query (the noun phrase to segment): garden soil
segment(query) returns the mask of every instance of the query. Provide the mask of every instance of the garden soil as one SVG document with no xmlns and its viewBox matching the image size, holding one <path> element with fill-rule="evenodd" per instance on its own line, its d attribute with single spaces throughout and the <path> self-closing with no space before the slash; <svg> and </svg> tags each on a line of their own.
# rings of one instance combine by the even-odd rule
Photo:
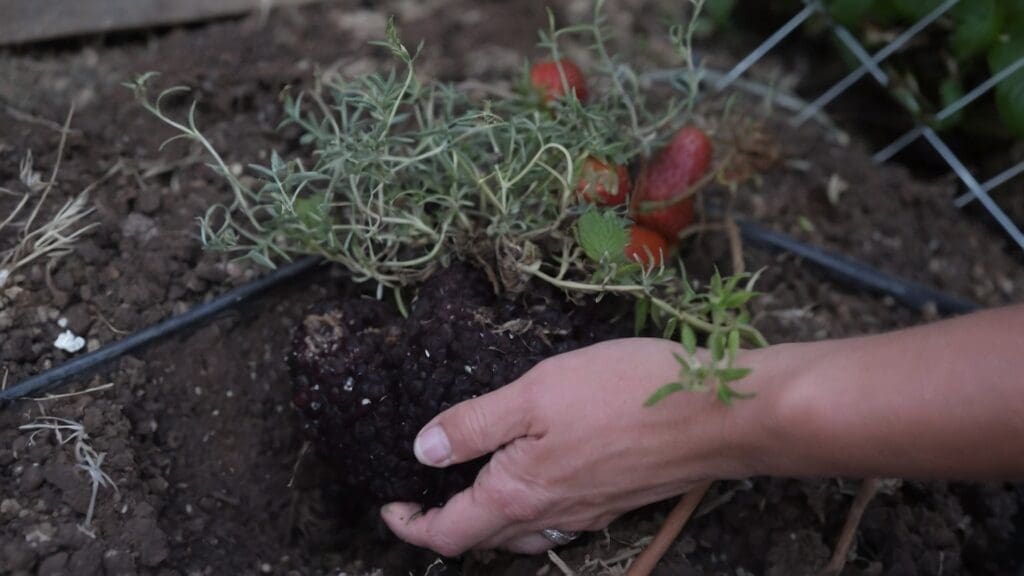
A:
<svg viewBox="0 0 1024 576">
<path fill-rule="evenodd" d="M 293 132 L 279 132 L 281 90 L 306 84 L 317 68 L 355 73 L 384 68 L 384 56 L 365 44 L 382 32 L 387 13 L 396 13 L 407 41 L 427 41 L 420 71 L 484 92 L 505 91 L 527 57 L 536 57 L 535 30 L 546 25 L 545 11 L 516 3 L 464 2 L 457 6 L 402 1 L 377 9 L 358 3 L 273 11 L 266 15 L 182 29 L 21 49 L 0 56 L 0 188 L 25 192 L 20 167 L 29 151 L 44 183 L 57 163 L 62 124 L 73 102 L 74 110 L 49 206 L 41 217 L 92 184 L 90 221 L 99 224 L 69 255 L 53 264 L 34 262 L 17 271 L 0 291 L 0 379 L 8 386 L 70 358 L 53 341 L 68 328 L 92 350 L 207 300 L 262 273 L 201 249 L 195 218 L 229 194 L 197 149 L 179 142 L 157 150 L 171 133 L 138 106 L 120 83 L 148 70 L 160 71 L 159 86 L 189 85 L 192 93 L 167 103 L 180 115 L 195 97 L 200 127 L 232 168 L 297 149 Z M 0 574 L 425 574 L 557 574 L 549 559 L 487 553 L 446 564 L 389 537 L 372 512 L 336 511 L 325 500 L 326 471 L 303 451 L 284 360 L 292 331 L 312 305 L 330 299 L 360 297 L 339 269 L 323 267 L 189 333 L 174 337 L 119 361 L 64 391 L 113 386 L 68 398 L 20 401 L 0 411 Z M 711 123 L 720 146 L 739 146 L 759 175 L 739 189 L 735 210 L 767 226 L 991 307 L 1021 300 L 1024 264 L 991 225 L 956 212 L 949 204 L 957 189 L 952 179 L 921 182 L 900 166 L 873 167 L 866 149 L 811 126 L 796 132 L 759 107 L 747 106 L 746 124 Z M 1014 574 L 1024 559 L 1024 487 L 1011 484 L 895 481 L 867 508 L 847 575 Z M 659 574 L 811 574 L 824 565 L 853 497 L 856 481 L 833 479 L 756 479 L 719 483 L 659 567 Z M 902 309 L 890 299 L 846 290 L 794 258 L 746 248 L 746 268 L 766 267 L 755 309 L 757 326 L 775 343 L 875 333 L 934 320 L 935 312 Z M 635 513 L 557 553 L 580 574 L 613 574 L 655 530 L 669 507 L 663 503 Z M 608 16 L 627 47 L 643 47 L 651 65 L 667 65 L 668 48 L 653 35 L 675 3 L 631 1 L 616 5 Z M 695 278 L 732 262 L 724 234 L 710 232 L 690 240 L 684 254 Z M 79 439 L 103 455 L 102 468 L 114 485 L 98 488 L 94 515 L 87 525 L 93 486 L 74 458 Z M 52 431 L 22 430 L 45 415 L 80 423 L 86 434 L 62 444 Z M 568 2 L 555 11 L 570 21 L 586 13 L 579 2 Z M 13 210 L 17 196 L 0 190 L 0 220 Z"/>
</svg>

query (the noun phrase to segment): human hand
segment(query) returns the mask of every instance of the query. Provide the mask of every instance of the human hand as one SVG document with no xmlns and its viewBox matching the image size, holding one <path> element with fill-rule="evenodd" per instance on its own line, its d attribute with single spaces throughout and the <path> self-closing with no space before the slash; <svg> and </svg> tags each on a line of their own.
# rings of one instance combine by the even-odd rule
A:
<svg viewBox="0 0 1024 576">
<path fill-rule="evenodd" d="M 553 546 L 539 531 L 548 528 L 570 531 L 600 530 L 625 512 L 681 493 L 703 479 L 745 476 L 738 407 L 725 407 L 710 394 L 675 394 L 648 408 L 643 404 L 656 388 L 677 378 L 680 366 L 672 355 L 682 349 L 672 341 L 636 338 L 606 342 L 548 359 L 516 381 L 490 394 L 459 404 L 436 417 L 421 430 L 414 447 L 418 459 L 425 464 L 443 468 L 494 452 L 473 486 L 453 497 L 444 507 L 423 512 L 416 503 L 390 503 L 381 510 L 383 518 L 394 533 L 406 541 L 451 557 L 473 548 L 502 548 L 521 553 L 539 553 Z"/>
</svg>

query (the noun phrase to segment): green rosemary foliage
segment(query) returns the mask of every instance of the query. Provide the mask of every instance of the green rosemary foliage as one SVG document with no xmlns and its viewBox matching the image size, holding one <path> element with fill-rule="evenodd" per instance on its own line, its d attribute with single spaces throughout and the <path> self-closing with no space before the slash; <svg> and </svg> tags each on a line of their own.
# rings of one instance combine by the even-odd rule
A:
<svg viewBox="0 0 1024 576">
<path fill-rule="evenodd" d="M 313 90 L 285 97 L 283 125 L 298 126 L 307 155 L 286 159 L 273 152 L 269 166 L 249 166 L 260 181 L 252 188 L 233 175 L 196 125 L 194 104 L 184 121 L 171 118 L 161 105 L 165 96 L 187 89 L 175 87 L 152 98 L 147 90 L 153 74 L 143 75 L 129 85 L 143 106 L 186 138 L 199 142 L 213 158 L 213 166 L 233 190 L 233 202 L 212 206 L 200 222 L 203 245 L 269 266 L 297 255 L 318 254 L 347 268 L 355 279 L 398 290 L 421 281 L 455 257 L 476 262 L 488 270 L 498 289 L 515 294 L 531 280 L 546 281 L 574 294 L 631 294 L 638 299 L 638 325 L 650 319 L 664 326 L 667 336 L 702 331 L 713 345 L 720 333 L 758 345 L 764 341 L 741 311 L 749 298 L 735 288 L 742 277 L 714 280 L 705 293 L 695 293 L 680 265 L 649 270 L 624 258 L 628 221 L 613 211 L 588 210 L 576 203 L 575 190 L 579 168 L 588 156 L 622 165 L 647 156 L 691 117 L 699 74 L 690 57 L 691 27 L 673 29 L 673 36 L 693 78 L 684 94 L 665 102 L 651 102 L 643 95 L 635 71 L 608 54 L 602 3 L 598 1 L 590 24 L 558 29 L 552 16 L 540 42 L 558 60 L 560 39 L 569 34 L 588 40 L 597 63 L 587 76 L 594 96 L 585 106 L 572 95 L 544 106 L 526 83 L 511 99 L 475 101 L 450 84 L 418 81 L 415 71 L 418 49 L 411 54 L 402 43 L 392 20 L 379 44 L 397 60 L 392 72 L 347 78 L 333 74 L 318 75 Z M 731 366 L 689 377 L 692 387 L 716 380 L 718 388 L 726 387 Z"/>
</svg>

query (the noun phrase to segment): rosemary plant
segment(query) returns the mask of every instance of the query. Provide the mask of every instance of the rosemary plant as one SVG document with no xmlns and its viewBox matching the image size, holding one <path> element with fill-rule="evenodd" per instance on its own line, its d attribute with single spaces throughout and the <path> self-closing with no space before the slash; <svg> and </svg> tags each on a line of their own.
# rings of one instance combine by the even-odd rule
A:
<svg viewBox="0 0 1024 576">
<path fill-rule="evenodd" d="M 401 308 L 400 288 L 418 283 L 454 258 L 475 262 L 485 270 L 498 290 L 514 296 L 532 281 L 548 282 L 573 295 L 621 294 L 636 297 L 638 330 L 654 320 L 669 338 L 679 338 L 686 350 L 679 381 L 653 395 L 652 402 L 676 390 L 713 386 L 724 402 L 737 395 L 727 383 L 744 374 L 732 364 L 741 342 L 762 346 L 764 339 L 750 324 L 745 307 L 752 295 L 752 276 L 714 277 L 703 292 L 694 291 L 679 261 L 648 269 L 624 257 L 629 225 L 623 214 L 577 204 L 575 192 L 579 168 L 588 156 L 619 164 L 641 161 L 691 118 L 700 74 L 691 57 L 692 25 L 672 29 L 672 37 L 689 69 L 689 80 L 676 98 L 653 103 L 643 95 L 634 69 L 610 56 L 600 0 L 591 23 L 559 29 L 549 15 L 549 29 L 541 33 L 541 43 L 557 62 L 560 39 L 569 34 L 588 40 L 597 62 L 588 78 L 597 93 L 585 106 L 573 95 L 545 105 L 524 79 L 513 98 L 476 101 L 446 83 L 418 81 L 415 69 L 419 49 L 411 53 L 402 43 L 392 20 L 378 45 L 390 51 L 397 65 L 390 73 L 347 78 L 333 74 L 318 75 L 311 91 L 285 96 L 283 125 L 298 126 L 306 154 L 288 160 L 273 152 L 269 166 L 249 166 L 260 179 L 252 188 L 232 173 L 197 126 L 195 103 L 183 119 L 172 118 L 161 104 L 167 96 L 188 89 L 173 87 L 152 98 L 148 91 L 152 72 L 129 84 L 143 106 L 186 138 L 200 143 L 213 159 L 212 165 L 234 192 L 232 202 L 211 206 L 199 223 L 204 246 L 246 258 L 268 267 L 297 255 L 318 254 L 347 268 L 355 280 L 395 290 Z M 712 353 L 709 366 L 696 365 L 697 332 L 705 334 Z"/>
</svg>

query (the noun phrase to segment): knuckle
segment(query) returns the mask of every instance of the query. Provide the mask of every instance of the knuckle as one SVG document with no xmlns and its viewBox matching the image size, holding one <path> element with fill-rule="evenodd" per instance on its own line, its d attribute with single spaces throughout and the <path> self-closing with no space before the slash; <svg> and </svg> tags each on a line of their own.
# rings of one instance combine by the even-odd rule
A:
<svg viewBox="0 0 1024 576">
<path fill-rule="evenodd" d="M 514 522 L 528 522 L 538 519 L 542 514 L 545 508 L 544 502 L 537 494 L 521 483 L 513 481 L 503 483 L 490 491 L 491 505 L 504 517 Z"/>
<path fill-rule="evenodd" d="M 454 557 L 460 555 L 466 548 L 447 536 L 439 533 L 433 533 L 431 537 L 428 547 L 444 557 Z"/>
<path fill-rule="evenodd" d="M 485 448 L 487 444 L 487 433 L 490 427 L 486 412 L 478 402 L 471 402 L 464 405 L 455 415 L 458 422 L 457 427 L 462 440 L 469 448 L 477 450 Z"/>
</svg>

